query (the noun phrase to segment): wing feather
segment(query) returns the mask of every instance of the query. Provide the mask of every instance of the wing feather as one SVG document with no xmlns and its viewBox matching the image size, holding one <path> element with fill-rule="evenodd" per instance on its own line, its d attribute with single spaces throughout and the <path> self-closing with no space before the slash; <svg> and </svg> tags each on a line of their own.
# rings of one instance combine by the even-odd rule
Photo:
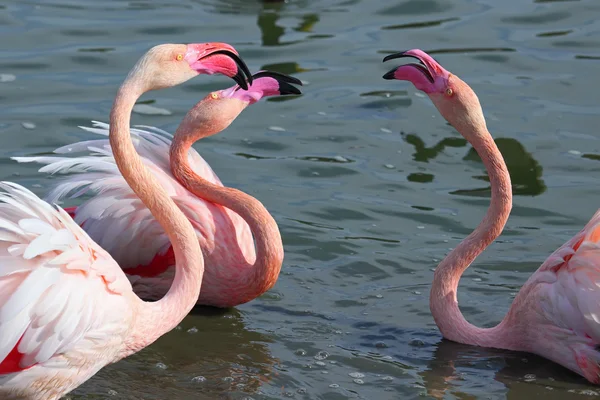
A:
<svg viewBox="0 0 600 400">
<path fill-rule="evenodd" d="M 27 157 L 15 157 L 18 162 L 36 162 L 45 165 L 39 171 L 55 174 L 74 174 L 60 180 L 45 199 L 52 202 L 94 194 L 77 207 L 75 219 L 98 244 L 112 255 L 124 269 L 149 264 L 157 254 L 165 253 L 170 244 L 167 235 L 149 211 L 132 191 L 118 171 L 108 139 L 109 124 L 93 121 L 91 127 L 80 127 L 86 131 L 105 137 L 97 140 L 88 140 L 64 146 L 55 150 L 57 156 Z M 213 243 L 216 237 L 217 221 L 227 219 L 232 222 L 243 253 L 250 260 L 254 258 L 254 247 L 249 227 L 244 220 L 232 211 L 206 202 L 187 191 L 174 177 L 170 171 L 169 154 L 172 135 L 160 129 L 147 126 L 137 126 L 131 129 L 131 135 L 136 149 L 146 166 L 192 222 L 203 248 L 216 248 Z M 195 172 L 214 184 L 223 185 L 208 163 L 193 149 L 189 153 L 189 161 Z M 40 244 L 38 251 L 49 248 Z"/>
<path fill-rule="evenodd" d="M 107 253 L 96 245 L 82 229 L 61 208 L 55 209 L 24 188 L 15 184 L 0 182 L 0 228 L 13 236 L 7 238 L 0 235 L 0 365 L 15 346 L 22 355 L 19 366 L 23 368 L 49 360 L 60 352 L 77 345 L 79 340 L 86 336 L 106 337 L 106 330 L 115 328 L 121 320 L 123 332 L 127 329 L 125 316 L 127 311 L 126 294 L 131 293 L 131 285 L 119 267 Z"/>
</svg>

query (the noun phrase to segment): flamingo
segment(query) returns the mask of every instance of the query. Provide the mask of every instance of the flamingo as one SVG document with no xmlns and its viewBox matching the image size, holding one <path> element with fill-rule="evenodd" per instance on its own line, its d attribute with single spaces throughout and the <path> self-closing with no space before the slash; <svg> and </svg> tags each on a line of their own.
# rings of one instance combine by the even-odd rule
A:
<svg viewBox="0 0 600 400">
<path fill-rule="evenodd" d="M 140 350 L 174 328 L 190 311 L 197 299 L 204 270 L 202 253 L 191 224 L 143 164 L 132 143 L 129 132 L 130 113 L 138 97 L 146 91 L 178 85 L 202 73 L 222 73 L 241 82 L 243 78 L 236 64 L 243 70 L 248 70 L 230 45 L 222 42 L 184 45 L 170 44 L 153 47 L 135 65 L 118 91 L 110 115 L 111 128 L 109 136 L 117 166 L 127 182 L 165 229 L 173 244 L 177 265 L 173 284 L 164 298 L 152 303 L 142 301 L 133 291 L 130 283 L 114 259 L 88 236 L 62 208 L 51 206 L 20 185 L 8 182 L 0 182 L 0 399 L 56 400 L 87 380 L 105 365 L 115 362 Z"/>
<path fill-rule="evenodd" d="M 274 219 L 258 200 L 238 190 L 224 187 L 209 165 L 191 146 L 195 141 L 226 129 L 245 107 L 258 101 L 263 97 L 301 93 L 292 83 L 301 85 L 301 80 L 269 71 L 262 71 L 253 76 L 254 81 L 246 91 L 240 90 L 239 85 L 209 94 L 189 111 L 173 136 L 157 128 L 143 126 L 131 131 L 136 141 L 136 149 L 149 169 L 192 223 L 204 254 L 206 267 L 198 304 L 220 307 L 231 307 L 250 301 L 270 289 L 277 280 L 283 260 L 283 247 L 278 227 Z M 170 287 L 174 272 L 174 257 L 170 241 L 164 230 L 132 190 L 117 170 L 108 139 L 77 142 L 54 151 L 59 154 L 89 151 L 91 155 L 75 157 L 14 157 L 18 162 L 35 162 L 47 164 L 39 171 L 54 173 L 79 172 L 55 187 L 47 197 L 48 201 L 55 201 L 75 191 L 73 198 L 93 191 L 96 195 L 71 211 L 75 219 L 92 238 L 113 256 L 128 276 L 136 293 L 144 299 L 160 299 Z M 94 121 L 94 128 L 82 128 L 88 131 L 105 136 L 109 133 L 109 125 Z M 256 255 L 252 234 L 256 239 Z"/>
<path fill-rule="evenodd" d="M 488 130 L 479 99 L 472 89 L 459 78 L 446 70 L 430 56 L 421 50 L 415 49 L 386 56 L 384 62 L 391 59 L 409 57 L 419 61 L 391 69 L 383 78 L 409 81 L 418 89 L 427 94 L 442 116 L 470 143 L 480 156 L 489 176 L 491 187 L 491 203 L 484 218 L 474 231 L 469 235 L 444 258 L 435 270 L 430 296 L 430 309 L 436 324 L 446 339 L 465 344 L 533 353 L 555 362 L 586 378 L 591 383 L 600 384 L 600 211 L 596 212 L 586 226 L 577 234 L 554 252 L 527 281 L 516 296 L 507 314 L 497 326 L 490 328 L 479 328 L 466 321 L 459 308 L 457 300 L 457 290 L 460 277 L 480 253 L 500 235 L 510 214 L 512 197 L 510 177 L 504 160 Z"/>
</svg>

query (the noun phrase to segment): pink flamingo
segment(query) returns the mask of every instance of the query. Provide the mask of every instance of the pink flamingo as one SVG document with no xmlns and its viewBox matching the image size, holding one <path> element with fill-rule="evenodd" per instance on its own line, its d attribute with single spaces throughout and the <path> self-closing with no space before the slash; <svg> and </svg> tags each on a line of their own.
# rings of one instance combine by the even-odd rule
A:
<svg viewBox="0 0 600 400">
<path fill-rule="evenodd" d="M 383 61 L 410 56 L 420 62 L 400 66 L 384 74 L 384 79 L 410 80 L 417 89 L 426 93 L 444 118 L 469 142 L 481 157 L 490 179 L 491 187 L 491 204 L 483 220 L 473 232 L 448 254 L 435 271 L 430 297 L 430 307 L 434 320 L 445 338 L 460 343 L 534 353 L 564 366 L 596 384 L 600 383 L 600 307 L 600 211 L 596 212 L 590 221 L 581 231 L 552 254 L 524 285 L 514 300 L 505 318 L 494 328 L 478 328 L 467 322 L 458 307 L 457 290 L 460 277 L 479 254 L 501 234 L 511 210 L 512 196 L 510 177 L 504 160 L 487 128 L 478 97 L 466 83 L 446 70 L 425 52 L 416 49 L 386 56 Z"/>
<path fill-rule="evenodd" d="M 109 136 L 117 166 L 131 187 L 162 225 L 173 242 L 177 263 L 174 282 L 165 297 L 153 303 L 144 302 L 135 295 L 130 283 L 116 262 L 81 229 L 64 210 L 44 202 L 25 188 L 12 183 L 2 182 L 0 196 L 0 398 L 8 399 L 56 400 L 88 379 L 104 366 L 117 361 L 142 349 L 176 326 L 192 308 L 199 294 L 204 268 L 203 257 L 191 224 L 144 166 L 131 141 L 129 131 L 130 113 L 138 97 L 146 91 L 177 85 L 201 73 L 221 73 L 239 78 L 236 63 L 243 64 L 231 46 L 222 42 L 184 45 L 160 45 L 149 50 L 137 63 L 119 89 L 110 114 L 111 127 Z"/>
<path fill-rule="evenodd" d="M 277 280 L 283 260 L 283 246 L 276 222 L 262 204 L 253 197 L 238 190 L 224 187 L 209 165 L 191 146 L 195 141 L 226 129 L 245 107 L 258 101 L 263 97 L 301 93 L 291 83 L 302 85 L 298 79 L 274 72 L 262 71 L 253 76 L 254 81 L 247 91 L 239 90 L 239 86 L 211 93 L 189 111 L 173 136 L 156 128 L 134 129 L 136 150 L 142 157 L 145 164 L 192 223 L 204 254 L 206 267 L 198 304 L 222 307 L 230 307 L 250 301 L 270 289 Z M 59 184 L 47 197 L 53 202 L 79 188 L 72 198 L 90 191 L 99 193 L 73 210 L 74 218 L 92 238 L 116 259 L 131 281 L 135 292 L 144 299 L 161 298 L 170 287 L 174 272 L 174 257 L 170 241 L 164 230 L 119 174 L 108 140 L 94 140 L 76 143 L 57 149 L 54 153 L 91 152 L 90 156 L 68 157 L 14 157 L 19 162 L 36 162 L 48 164 L 39 171 L 55 173 L 81 172 Z M 109 125 L 94 121 L 95 128 L 82 128 L 98 134 L 108 135 Z M 256 239 L 256 256 L 252 234 Z"/>
</svg>

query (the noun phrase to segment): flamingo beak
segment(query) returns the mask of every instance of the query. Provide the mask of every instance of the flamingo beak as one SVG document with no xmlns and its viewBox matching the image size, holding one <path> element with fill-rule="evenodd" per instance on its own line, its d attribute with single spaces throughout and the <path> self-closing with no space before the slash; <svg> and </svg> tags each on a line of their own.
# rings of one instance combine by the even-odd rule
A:
<svg viewBox="0 0 600 400">
<path fill-rule="evenodd" d="M 239 56 L 236 50 L 230 45 L 226 43 L 212 42 L 213 43 L 189 44 L 184 58 L 189 63 L 190 67 L 199 74 L 222 74 L 231 78 L 242 88 L 247 89 L 248 83 L 252 83 L 252 76 L 246 64 Z"/>
<path fill-rule="evenodd" d="M 302 86 L 302 82 L 297 78 L 287 75 L 271 71 L 261 71 L 253 75 L 253 83 L 245 90 L 240 90 L 240 87 L 236 86 L 223 91 L 223 97 L 236 98 L 245 102 L 252 104 L 264 97 L 272 96 L 291 95 L 302 95 L 301 90 L 292 85 L 297 85 Z"/>
<path fill-rule="evenodd" d="M 438 92 L 442 90 L 446 87 L 450 73 L 446 70 L 436 61 L 426 53 L 418 49 L 414 49 L 389 55 L 384 58 L 383 62 L 393 59 L 400 58 L 413 58 L 417 60 L 417 63 L 411 63 L 400 66 L 393 69 L 384 74 L 383 78 L 389 80 L 403 80 L 411 82 L 418 89 L 426 93 Z"/>
</svg>

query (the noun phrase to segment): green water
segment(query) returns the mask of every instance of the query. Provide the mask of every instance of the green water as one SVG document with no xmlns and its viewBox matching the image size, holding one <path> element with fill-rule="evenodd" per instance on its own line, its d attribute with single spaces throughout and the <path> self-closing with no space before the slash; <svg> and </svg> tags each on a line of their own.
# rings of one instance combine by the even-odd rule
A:
<svg viewBox="0 0 600 400">
<path fill-rule="evenodd" d="M 228 130 L 195 146 L 225 182 L 260 199 L 276 218 L 284 238 L 286 257 L 276 288 L 251 303 L 223 312 L 199 309 L 149 349 L 105 369 L 69 396 L 74 399 L 403 399 L 420 398 L 453 399 L 582 399 L 600 395 L 600 390 L 559 366 L 532 355 L 467 347 L 442 340 L 428 310 L 429 286 L 436 263 L 476 226 L 488 206 L 489 186 L 482 164 L 464 140 L 442 120 L 431 103 L 408 84 L 380 79 L 393 63 L 380 63 L 385 53 L 421 47 L 470 84 L 479 95 L 492 131 L 509 165 L 515 192 L 514 209 L 504 234 L 463 276 L 458 297 L 465 316 L 476 325 L 490 326 L 500 321 L 516 292 L 547 255 L 578 231 L 600 206 L 600 101 L 600 2 L 596 0 L 568 1 L 546 0 L 343 0 L 260 2 L 255 0 L 113 1 L 70 0 L 31 1 L 3 0 L 0 6 L 0 178 L 20 182 L 42 195 L 54 181 L 36 172 L 37 165 L 16 165 L 8 156 L 45 152 L 91 135 L 77 128 L 93 119 L 106 121 L 117 85 L 144 51 L 156 43 L 222 41 L 234 44 L 253 71 L 266 68 L 294 75 L 305 81 L 303 96 L 283 101 L 265 101 L 248 108 Z M 134 115 L 133 121 L 173 131 L 187 110 L 209 91 L 232 85 L 226 78 L 201 76 L 182 86 L 148 94 L 143 100 L 171 115 Z"/>
</svg>

